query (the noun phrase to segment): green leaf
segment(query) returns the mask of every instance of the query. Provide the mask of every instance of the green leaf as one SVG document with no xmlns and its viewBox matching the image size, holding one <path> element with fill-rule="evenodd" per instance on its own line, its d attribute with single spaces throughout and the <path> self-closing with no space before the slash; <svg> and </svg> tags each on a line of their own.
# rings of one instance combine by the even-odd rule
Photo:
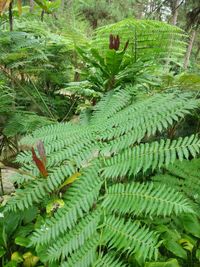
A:
<svg viewBox="0 0 200 267">
<path fill-rule="evenodd" d="M 174 240 L 166 239 L 163 243 L 166 248 L 175 255 L 181 258 L 186 259 L 187 259 L 187 253 L 182 247 L 182 246 L 175 241 Z"/>
<path fill-rule="evenodd" d="M 120 66 L 122 62 L 124 53 L 118 52 L 114 50 L 108 50 L 106 54 L 106 63 L 108 70 L 111 75 L 116 75 L 118 73 Z"/>
<path fill-rule="evenodd" d="M 21 213 L 19 212 L 18 214 L 14 214 L 12 213 L 6 214 L 6 216 L 4 218 L 4 224 L 5 230 L 4 239 L 5 241 L 8 237 L 12 236 L 12 235 L 18 227 L 22 219 L 21 217 Z"/>
<path fill-rule="evenodd" d="M 193 214 L 186 213 L 188 214 L 183 214 L 180 218 L 184 228 L 187 232 L 199 238 L 200 238 L 200 223 L 197 217 Z"/>
<path fill-rule="evenodd" d="M 25 238 L 26 237 L 32 233 L 34 231 L 35 227 L 33 223 L 29 223 L 31 224 L 28 224 L 24 226 L 20 226 L 18 230 L 16 231 L 15 236 L 16 237 L 21 237 Z"/>
<path fill-rule="evenodd" d="M 15 238 L 15 244 L 16 244 L 23 247 L 28 247 L 30 243 L 30 240 L 26 237 L 19 237 L 21 236 Z"/>
<path fill-rule="evenodd" d="M 47 5 L 47 1 L 43 0 L 34 0 L 44 11 L 49 12 L 49 10 Z"/>
<path fill-rule="evenodd" d="M 35 207 L 30 207 L 29 209 L 25 210 L 23 216 L 24 216 L 23 220 L 24 224 L 27 224 L 34 220 L 36 218 L 38 211 L 39 210 Z"/>
</svg>

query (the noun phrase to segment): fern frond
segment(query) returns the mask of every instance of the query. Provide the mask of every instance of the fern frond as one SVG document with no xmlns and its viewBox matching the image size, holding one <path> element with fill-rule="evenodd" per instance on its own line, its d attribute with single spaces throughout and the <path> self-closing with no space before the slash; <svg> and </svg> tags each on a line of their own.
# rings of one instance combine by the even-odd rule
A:
<svg viewBox="0 0 200 267">
<path fill-rule="evenodd" d="M 135 136 L 135 140 L 139 142 L 145 135 L 149 136 L 154 135 L 157 131 L 161 132 L 175 122 L 179 120 L 191 111 L 199 106 L 199 100 L 191 99 L 186 99 L 186 95 L 177 99 L 177 95 L 173 94 L 164 95 L 156 95 L 150 98 L 144 99 L 141 101 L 134 102 L 115 115 L 107 122 L 106 127 L 106 131 L 100 136 L 102 139 L 111 140 L 131 131 L 132 131 L 132 136 Z"/>
<path fill-rule="evenodd" d="M 187 179 L 194 179 L 199 180 L 200 178 L 200 159 L 198 158 L 196 159 L 192 159 L 191 161 L 187 161 L 185 160 L 181 162 L 176 161 L 173 165 L 170 165 L 165 168 L 169 171 L 169 173 L 174 175 L 180 178 Z"/>
<path fill-rule="evenodd" d="M 96 170 L 93 168 L 87 170 L 87 172 L 71 185 L 66 194 L 65 205 L 62 209 L 59 209 L 53 218 L 48 219 L 43 227 L 35 232 L 32 238 L 33 244 L 43 244 L 48 243 L 51 239 L 55 240 L 59 235 L 65 233 L 67 230 L 72 228 L 77 222 L 77 220 L 84 216 L 85 212 L 88 212 L 93 205 L 99 195 L 99 191 L 101 187 L 102 181 L 98 176 Z"/>
<path fill-rule="evenodd" d="M 177 215 L 184 212 L 193 212 L 192 208 L 185 196 L 177 191 L 176 191 L 170 187 L 168 188 L 164 185 L 157 186 L 152 183 L 142 184 L 134 182 L 133 183 L 124 185 L 122 184 L 117 184 L 112 186 L 108 188 L 108 192 L 105 196 L 105 199 L 102 205 L 109 211 L 116 212 L 121 214 L 125 214 L 127 213 L 139 215 L 143 213 L 145 216 L 150 215 L 154 215 L 158 216 L 160 215 L 167 216 L 173 214 L 173 213 Z"/>
<path fill-rule="evenodd" d="M 99 259 L 94 263 L 94 267 L 124 267 L 128 265 L 126 265 L 115 257 L 114 253 L 110 252 L 104 255 L 99 256 Z"/>
<path fill-rule="evenodd" d="M 82 136 L 82 139 L 80 135 L 75 135 L 77 136 L 76 137 L 74 140 L 70 145 L 63 148 L 58 151 L 52 152 L 51 153 L 48 158 L 48 165 L 53 166 L 53 165 L 57 165 L 59 162 L 63 162 L 65 160 L 72 160 L 73 157 L 75 157 L 81 153 L 82 149 L 86 149 L 88 147 L 92 147 L 90 146 L 94 143 L 92 134 L 87 134 L 87 136 Z M 79 139 L 77 139 L 78 136 L 81 138 Z"/>
<path fill-rule="evenodd" d="M 95 109 L 92 120 L 91 121 L 92 124 L 97 123 L 100 119 L 100 121 L 105 120 L 111 117 L 122 109 L 129 105 L 132 97 L 128 91 L 126 90 L 118 90 L 114 91 L 111 91 L 107 93 L 95 107 Z"/>
<path fill-rule="evenodd" d="M 46 192 L 46 184 L 44 180 L 45 179 L 39 179 L 36 181 L 31 181 L 31 184 L 24 189 L 25 190 L 18 189 L 15 194 L 15 195 L 10 201 L 6 207 L 5 212 L 12 211 L 23 210 L 27 209 L 32 206 L 33 206 L 34 201 L 35 203 L 39 203 L 44 197 L 48 192 L 47 190 Z"/>
<path fill-rule="evenodd" d="M 96 231 L 100 218 L 101 213 L 98 209 L 85 217 L 82 218 L 74 228 L 72 228 L 68 234 L 65 234 L 55 241 L 53 245 L 49 247 L 47 253 L 49 262 L 50 261 L 54 261 L 60 258 L 60 256 L 63 260 L 65 258 L 74 251 L 79 250 L 80 247 L 83 246 L 85 241 L 96 232 Z"/>
<path fill-rule="evenodd" d="M 127 175 L 135 175 L 141 170 L 144 172 L 149 169 L 153 170 L 158 167 L 159 168 L 164 165 L 168 165 L 173 162 L 177 159 L 182 160 L 189 157 L 189 153 L 194 157 L 199 153 L 200 149 L 200 141 L 198 136 L 192 135 L 193 136 L 182 138 L 181 136 L 179 139 L 171 141 L 169 139 L 158 142 L 147 143 L 136 146 L 131 149 L 127 149 L 122 153 L 111 158 L 105 160 L 105 166 L 102 170 L 104 177 L 114 178 Z"/>
<path fill-rule="evenodd" d="M 34 145 L 35 142 L 39 139 L 43 140 L 43 142 L 50 145 L 52 141 L 59 141 L 59 139 L 62 143 L 62 145 L 66 141 L 68 145 L 69 143 L 70 145 L 70 140 L 66 139 L 68 140 L 65 140 L 64 137 L 69 137 L 73 138 L 75 134 L 79 133 L 83 135 L 84 127 L 82 132 L 80 133 L 79 128 L 79 127 L 70 123 L 58 123 L 54 125 L 49 125 L 45 127 L 40 128 L 36 130 L 30 135 L 28 135 L 23 138 L 22 137 L 21 143 L 30 145 Z"/>
<path fill-rule="evenodd" d="M 4 115 L 10 112 L 11 112 L 11 108 L 15 103 L 15 94 L 14 90 L 5 86 L 0 84 L 0 104 L 1 102 L 0 109 L 0 115 Z"/>
<path fill-rule="evenodd" d="M 160 237 L 151 227 L 148 216 L 179 216 L 183 212 L 191 213 L 196 210 L 193 199 L 185 189 L 189 183 L 188 171 L 191 170 L 192 177 L 190 181 L 198 182 L 199 176 L 186 165 L 184 160 L 198 155 L 200 151 L 200 141 L 198 135 L 181 137 L 176 140 L 164 140 L 165 134 L 164 130 L 199 106 L 199 100 L 192 98 L 190 94 L 177 95 L 176 93 L 158 94 L 149 97 L 141 96 L 135 96 L 130 87 L 124 91 L 117 90 L 109 93 L 96 107 L 87 124 L 75 124 L 69 123 L 49 125 L 37 130 L 21 141 L 34 147 L 39 140 L 43 141 L 47 160 L 46 168 L 49 175 L 43 179 L 32 158 L 30 151 L 22 152 L 17 159 L 22 165 L 21 171 L 23 171 L 18 183 L 20 187 L 7 203 L 4 212 L 26 210 L 34 205 L 45 205 L 42 199 L 49 199 L 52 195 L 58 197 L 62 196 L 64 205 L 56 210 L 51 216 L 44 219 L 31 236 L 31 244 L 38 249 L 43 249 L 47 264 L 57 264 L 61 266 L 124 266 L 123 262 L 129 266 L 132 257 L 138 260 L 156 259 L 160 242 Z M 146 183 L 132 182 L 131 179 L 138 174 L 137 179 L 147 171 L 161 169 L 175 180 L 178 175 L 181 185 L 177 182 L 173 190 L 170 183 L 165 186 L 157 184 L 155 177 L 149 178 L 155 182 L 151 183 L 146 179 Z M 81 174 L 67 187 L 62 187 L 65 181 L 77 174 Z M 124 184 L 113 183 L 112 179 L 118 179 L 122 179 Z M 177 167 L 177 159 L 185 165 L 180 168 Z M 157 133 L 162 132 L 162 140 Z M 174 163 L 173 171 L 170 163 Z M 119 253 L 123 256 L 123 260 L 119 257 Z M 194 169 L 198 170 L 197 162 Z M 125 185 L 128 178 L 130 182 Z M 189 186 L 188 191 L 193 187 Z M 161 182 L 166 183 L 166 179 Z"/>
<path fill-rule="evenodd" d="M 39 173 L 37 169 L 35 173 L 34 173 L 32 169 L 32 173 L 31 171 L 24 168 L 24 169 L 28 174 L 30 171 L 30 175 L 28 181 L 29 182 L 22 194 L 20 189 L 16 191 L 16 196 L 12 198 L 12 199 L 6 209 L 6 210 L 11 211 L 9 210 L 15 211 L 18 209 L 22 210 L 26 209 L 30 207 L 35 203 L 39 203 L 42 199 L 50 193 L 52 192 L 59 187 L 66 178 L 71 176 L 75 171 L 74 167 L 68 163 L 68 165 L 64 164 L 58 168 L 58 167 L 49 175 L 47 179 L 41 178 L 36 180 L 31 176 L 39 176 Z M 27 182 L 27 178 L 23 177 L 21 177 Z"/>
<path fill-rule="evenodd" d="M 82 128 L 81 131 L 78 129 L 74 130 L 73 132 L 69 130 L 69 127 L 66 127 L 66 132 L 64 127 L 63 127 L 59 130 L 65 132 L 65 134 L 54 134 L 57 138 L 53 140 L 49 137 L 48 141 L 46 137 L 40 136 L 40 138 L 29 137 L 25 140 L 23 140 L 23 144 L 27 144 L 28 143 L 26 142 L 31 140 L 32 144 L 34 144 L 39 140 L 37 139 L 42 139 L 44 143 L 45 147 L 46 154 L 48 159 L 48 166 L 51 167 L 55 165 L 59 162 L 61 162 L 67 159 L 71 159 L 71 158 L 74 154 L 78 154 L 81 149 L 86 146 L 93 142 L 93 133 L 90 129 L 86 129 Z M 32 158 L 31 152 L 26 152 L 23 157 L 21 153 L 17 158 L 17 162 L 22 163 L 30 162 Z M 48 136 L 49 128 L 51 129 L 52 128 L 47 126 L 43 128 L 44 134 Z M 64 126 L 68 126 L 70 125 L 66 125 Z"/>
<path fill-rule="evenodd" d="M 86 267 L 91 266 L 91 264 L 95 261 L 96 257 L 96 251 L 98 244 L 99 240 L 99 236 L 98 234 L 94 234 L 89 240 L 87 240 L 81 248 L 72 254 L 71 255 L 67 260 L 67 261 L 61 264 L 60 266 L 63 267 Z"/>
<path fill-rule="evenodd" d="M 158 233 L 151 231 L 145 226 L 141 227 L 139 223 L 129 220 L 125 222 L 124 219 L 119 218 L 112 216 L 108 216 L 104 222 L 105 226 L 103 234 L 104 239 L 108 244 L 108 248 L 114 248 L 120 251 L 126 252 L 130 254 L 137 254 L 138 257 L 143 259 L 152 258 L 157 258 L 158 254 Z"/>
<path fill-rule="evenodd" d="M 156 95 L 151 98 L 151 102 L 148 98 L 142 101 L 138 101 L 134 102 L 120 112 L 116 114 L 109 120 L 105 119 L 106 123 L 100 127 L 104 128 L 99 135 L 98 138 L 105 142 L 105 146 L 103 142 L 102 153 L 116 153 L 121 150 L 141 141 L 145 137 L 149 137 L 153 135 L 157 132 L 162 132 L 175 122 L 179 121 L 183 117 L 195 108 L 199 107 L 199 101 L 194 99 L 188 99 L 187 94 L 180 97 L 177 103 L 177 97 L 173 94 L 166 95 Z M 103 114 L 100 115 L 103 117 Z"/>
<path fill-rule="evenodd" d="M 170 165 L 166 167 L 166 168 L 168 172 L 164 174 L 151 177 L 153 178 L 151 179 L 157 183 L 162 183 L 167 185 L 167 186 L 183 192 L 187 196 L 191 199 L 193 199 L 195 202 L 200 203 L 200 159 L 198 158 L 190 161 L 184 160 L 181 162 L 176 161 L 173 165 Z"/>
<path fill-rule="evenodd" d="M 38 128 L 45 125 L 52 124 L 53 124 L 53 120 L 51 120 L 48 118 L 43 116 L 39 116 L 31 112 L 19 111 L 14 111 L 16 112 L 12 115 L 11 116 L 5 126 L 4 130 L 4 134 L 9 137 L 10 136 L 14 136 L 18 134 L 22 134 L 29 133 Z"/>
<path fill-rule="evenodd" d="M 159 21 L 139 20 L 129 18 L 113 24 L 104 26 L 98 29 L 97 30 L 96 35 L 92 44 L 100 50 L 104 54 L 107 49 L 108 45 L 109 36 L 111 33 L 115 35 L 119 35 L 121 40 L 122 50 L 128 39 L 129 41 L 129 45 L 127 50 L 127 54 L 131 55 L 135 62 L 139 59 L 143 60 L 143 61 L 151 59 L 161 59 L 170 57 L 172 58 L 182 57 L 185 51 L 186 44 L 183 40 L 185 36 L 184 32 L 181 29 Z"/>
</svg>

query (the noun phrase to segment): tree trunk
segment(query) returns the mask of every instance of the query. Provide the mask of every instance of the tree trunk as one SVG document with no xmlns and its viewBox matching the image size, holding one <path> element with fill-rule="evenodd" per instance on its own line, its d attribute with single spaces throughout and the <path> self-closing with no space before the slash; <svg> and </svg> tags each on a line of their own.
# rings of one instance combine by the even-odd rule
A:
<svg viewBox="0 0 200 267">
<path fill-rule="evenodd" d="M 1 167 L 0 169 L 0 184 L 1 190 L 0 190 L 2 197 L 4 194 L 4 190 L 2 176 L 1 171 Z"/>
<path fill-rule="evenodd" d="M 197 50 L 195 54 L 195 59 L 197 60 L 198 57 L 200 52 L 200 44 L 199 42 Z"/>
<path fill-rule="evenodd" d="M 13 5 L 13 1 L 11 1 L 9 5 L 9 21 L 10 31 L 13 31 L 13 14 L 12 9 Z"/>
<path fill-rule="evenodd" d="M 172 7 L 172 25 L 176 25 L 177 24 L 178 10 L 179 4 L 179 0 L 174 0 L 176 1 L 173 1 L 171 5 Z"/>
<path fill-rule="evenodd" d="M 137 0 L 136 2 L 136 10 L 137 10 L 136 14 L 135 14 L 137 19 L 142 19 L 144 15 L 143 12 L 144 14 L 144 4 L 142 3 L 137 3 Z M 134 7 L 133 8 L 134 10 Z"/>
<path fill-rule="evenodd" d="M 30 13 L 33 13 L 34 7 L 34 0 L 30 0 Z"/>
<path fill-rule="evenodd" d="M 196 30 L 192 30 L 191 36 L 188 47 L 186 52 L 183 68 L 186 69 L 187 69 L 187 68 L 189 64 L 190 57 L 192 49 L 196 34 Z"/>
</svg>

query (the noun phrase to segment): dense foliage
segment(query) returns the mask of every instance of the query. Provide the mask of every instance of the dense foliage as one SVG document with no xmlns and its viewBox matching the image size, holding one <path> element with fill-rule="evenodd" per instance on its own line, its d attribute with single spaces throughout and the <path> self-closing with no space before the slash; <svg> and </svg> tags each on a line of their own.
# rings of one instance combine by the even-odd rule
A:
<svg viewBox="0 0 200 267">
<path fill-rule="evenodd" d="M 0 6 L 0 152 L 0 169 L 15 172 L 10 179 L 16 190 L 10 194 L 4 192 L 4 179 L 2 174 L 1 180 L 0 231 L 0 264 L 5 267 L 64 266 L 90 267 L 113 266 L 157 267 L 162 266 L 175 267 L 198 266 L 200 259 L 200 171 L 199 106 L 200 75 L 196 71 L 199 67 L 193 51 L 188 54 L 191 42 L 188 43 L 186 29 L 193 30 L 197 36 L 199 9 L 194 5 L 186 24 L 187 28 L 175 26 L 177 11 L 184 12 L 178 0 L 176 5 L 155 1 L 155 7 L 145 1 L 125 1 L 117 3 L 110 1 L 90 1 L 67 3 L 63 2 L 60 7 L 59 1 L 30 1 L 30 8 L 26 2 L 3 0 Z M 166 23 L 169 6 L 172 11 L 172 25 Z M 121 4 L 124 9 L 124 15 L 117 14 Z M 64 20 L 69 22 L 67 30 L 63 26 Z M 193 61 L 187 73 L 190 56 Z M 141 20 L 144 12 L 147 19 Z M 131 6 L 135 6 L 135 12 L 131 11 Z M 66 16 L 66 9 L 71 13 Z"/>
</svg>

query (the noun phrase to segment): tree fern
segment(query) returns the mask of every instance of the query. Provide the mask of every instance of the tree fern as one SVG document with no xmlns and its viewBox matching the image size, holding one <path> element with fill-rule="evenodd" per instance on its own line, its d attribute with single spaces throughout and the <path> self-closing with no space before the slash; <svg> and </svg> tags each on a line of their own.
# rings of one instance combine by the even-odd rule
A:
<svg viewBox="0 0 200 267">
<path fill-rule="evenodd" d="M 94 39 L 94 46 L 98 47 L 103 54 L 107 47 L 107 41 L 110 33 L 120 36 L 122 45 L 123 46 L 128 39 L 129 41 L 129 45 L 128 52 L 132 57 L 134 61 L 140 60 L 145 61 L 153 58 L 156 59 L 161 59 L 170 57 L 174 59 L 183 55 L 185 51 L 185 47 L 186 43 L 183 41 L 184 33 L 181 29 L 172 26 L 168 24 L 163 23 L 159 21 L 136 20 L 132 18 L 129 18 L 114 24 L 104 26 L 98 29 L 97 28 L 96 36 Z"/>
<path fill-rule="evenodd" d="M 31 237 L 31 245 L 36 247 L 38 252 L 43 254 L 42 260 L 47 264 L 55 263 L 60 266 L 110 266 L 130 266 L 130 260 L 132 256 L 144 266 L 144 261 L 158 258 L 159 247 L 162 242 L 162 237 L 148 218 L 166 218 L 170 216 L 178 217 L 185 213 L 194 214 L 195 210 L 190 196 L 183 190 L 172 189 L 171 185 L 167 184 L 163 186 L 155 179 L 148 176 L 153 172 L 160 171 L 170 167 L 172 163 L 200 155 L 200 141 L 198 135 L 182 137 L 172 140 L 166 139 L 165 130 L 191 112 L 199 106 L 199 101 L 188 94 L 179 95 L 175 93 L 165 94 L 158 94 L 147 97 L 136 96 L 130 88 L 119 91 L 109 92 L 95 108 L 87 124 L 82 123 L 78 124 L 67 123 L 50 125 L 39 129 L 21 140 L 22 144 L 34 146 L 38 158 L 37 143 L 41 139 L 45 148 L 47 160 L 46 168 L 48 173 L 47 178 L 43 177 L 33 160 L 29 150 L 21 153 L 17 158 L 18 163 L 22 164 L 20 177 L 18 182 L 19 188 L 5 206 L 5 212 L 14 212 L 20 210 L 25 210 L 35 205 L 40 205 L 45 208 L 44 200 L 54 197 L 61 198 L 64 202 L 64 206 L 60 207 L 38 225 Z M 144 177 L 146 181 L 142 183 L 138 181 L 138 177 Z M 123 255 L 124 262 L 119 256 Z M 71 184 L 67 186 L 69 179 Z"/>
</svg>

